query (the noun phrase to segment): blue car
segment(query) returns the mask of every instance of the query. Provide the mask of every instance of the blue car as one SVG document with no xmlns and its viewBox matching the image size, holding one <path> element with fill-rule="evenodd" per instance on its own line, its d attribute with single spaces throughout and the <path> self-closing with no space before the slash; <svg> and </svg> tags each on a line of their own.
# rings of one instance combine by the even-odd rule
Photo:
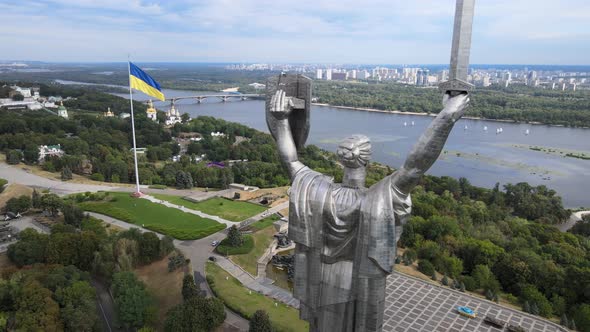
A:
<svg viewBox="0 0 590 332">
<path fill-rule="evenodd" d="M 477 316 L 476 314 L 471 308 L 463 306 L 459 306 L 458 308 L 457 306 L 457 312 L 461 315 L 470 318 L 476 318 Z"/>
</svg>

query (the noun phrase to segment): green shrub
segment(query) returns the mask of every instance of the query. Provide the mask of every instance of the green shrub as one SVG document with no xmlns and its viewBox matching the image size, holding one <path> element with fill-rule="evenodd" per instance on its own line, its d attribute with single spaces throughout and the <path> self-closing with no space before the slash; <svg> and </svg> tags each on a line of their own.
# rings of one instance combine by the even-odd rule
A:
<svg viewBox="0 0 590 332">
<path fill-rule="evenodd" d="M 478 287 L 477 283 L 472 276 L 463 276 L 462 279 L 463 284 L 465 285 L 465 289 L 468 291 L 475 291 Z"/>
<path fill-rule="evenodd" d="M 435 270 L 433 264 L 429 261 L 426 259 L 421 259 L 418 264 L 418 270 L 424 274 L 431 277 Z"/>
<path fill-rule="evenodd" d="M 99 173 L 93 173 L 90 177 L 91 180 L 103 182 L 104 181 L 104 177 L 103 174 Z"/>
<path fill-rule="evenodd" d="M 224 239 L 217 247 L 216 250 L 219 254 L 226 255 L 237 255 L 246 254 L 250 252 L 254 247 L 254 241 L 252 235 L 243 235 L 243 241 L 242 245 L 238 247 L 234 247 L 229 244 L 228 238 Z"/>
<path fill-rule="evenodd" d="M 0 178 L 0 193 L 4 191 L 5 187 L 8 182 L 6 179 Z"/>
</svg>

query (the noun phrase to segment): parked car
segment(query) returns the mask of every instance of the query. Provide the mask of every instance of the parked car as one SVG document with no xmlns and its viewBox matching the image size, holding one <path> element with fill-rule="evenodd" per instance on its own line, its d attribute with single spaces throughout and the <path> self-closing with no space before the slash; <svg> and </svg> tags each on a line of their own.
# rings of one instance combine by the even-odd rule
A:
<svg viewBox="0 0 590 332">
<path fill-rule="evenodd" d="M 216 262 L 216 257 L 212 256 L 208 256 L 210 257 L 208 259 L 213 262 Z"/>
<path fill-rule="evenodd" d="M 476 318 L 477 316 L 477 315 L 471 308 L 463 306 L 459 306 L 458 308 L 457 306 L 457 310 L 460 315 L 470 318 Z"/>
<path fill-rule="evenodd" d="M 216 246 L 220 243 L 216 240 L 215 240 L 211 242 L 211 245 L 215 247 Z"/>
</svg>

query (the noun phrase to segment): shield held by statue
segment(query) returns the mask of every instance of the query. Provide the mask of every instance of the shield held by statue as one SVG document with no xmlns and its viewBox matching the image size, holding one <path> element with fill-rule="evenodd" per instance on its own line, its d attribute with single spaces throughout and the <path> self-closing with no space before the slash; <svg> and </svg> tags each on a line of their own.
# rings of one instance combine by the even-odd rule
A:
<svg viewBox="0 0 590 332">
<path fill-rule="evenodd" d="M 287 97 L 292 97 L 297 98 L 294 103 L 293 110 L 289 116 L 289 123 L 295 144 L 298 150 L 303 148 L 308 137 L 310 126 L 311 98 L 311 88 L 312 80 L 304 75 L 296 74 L 282 74 L 268 78 L 266 84 L 266 118 L 270 129 L 275 127 L 270 122 L 276 121 L 275 117 L 269 116 L 271 99 L 278 89 L 285 91 Z"/>
</svg>

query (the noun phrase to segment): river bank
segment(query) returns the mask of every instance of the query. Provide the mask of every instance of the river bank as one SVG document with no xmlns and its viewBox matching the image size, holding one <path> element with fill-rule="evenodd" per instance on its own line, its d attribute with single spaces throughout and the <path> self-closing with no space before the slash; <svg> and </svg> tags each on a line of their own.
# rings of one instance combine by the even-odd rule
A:
<svg viewBox="0 0 590 332">
<path fill-rule="evenodd" d="M 381 113 L 423 116 L 435 117 L 437 114 L 433 113 L 413 112 L 409 112 L 397 110 L 392 110 L 392 111 L 369 108 L 333 105 L 325 103 L 312 103 L 313 106 L 324 107 L 328 107 L 338 109 L 360 111 Z M 494 122 L 508 123 L 521 124 L 540 125 L 556 127 L 569 127 L 569 126 L 562 125 L 548 124 L 540 122 L 523 122 L 515 120 L 501 119 L 493 119 L 480 117 L 468 116 L 463 116 L 462 119 L 474 120 L 478 120 Z M 572 128 L 586 129 L 590 129 L 590 127 L 571 127 Z"/>
</svg>

